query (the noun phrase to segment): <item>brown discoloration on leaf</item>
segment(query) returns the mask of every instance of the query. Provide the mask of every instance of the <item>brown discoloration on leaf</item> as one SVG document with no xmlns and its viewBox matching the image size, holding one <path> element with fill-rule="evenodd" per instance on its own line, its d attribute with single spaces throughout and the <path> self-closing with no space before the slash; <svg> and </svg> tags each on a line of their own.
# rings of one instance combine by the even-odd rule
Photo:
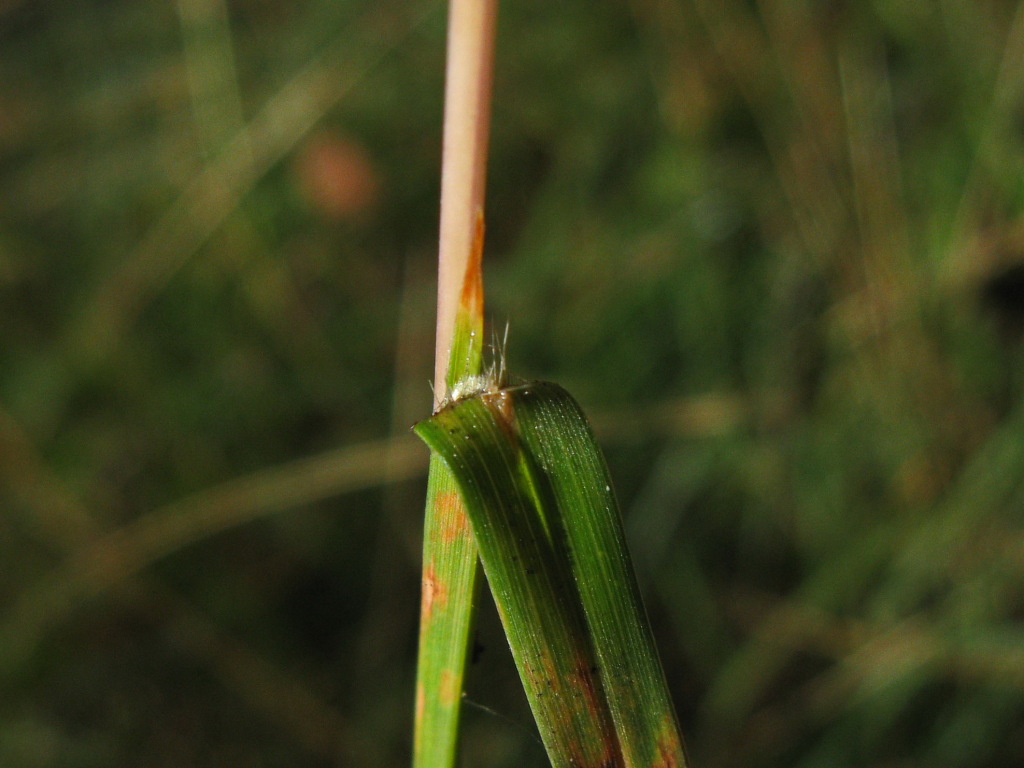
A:
<svg viewBox="0 0 1024 768">
<path fill-rule="evenodd" d="M 528 685 L 541 696 L 553 695 L 557 696 L 561 695 L 561 680 L 557 673 L 553 658 L 548 653 L 543 653 L 534 661 L 539 662 L 538 666 L 526 660 L 523 670 L 524 676 L 524 683 Z"/>
<path fill-rule="evenodd" d="M 518 446 L 519 441 L 518 426 L 512 394 L 506 389 L 500 389 L 480 395 L 482 402 L 495 414 L 497 423 L 502 427 L 503 431 L 511 445 Z"/>
<path fill-rule="evenodd" d="M 493 392 L 483 393 L 482 398 L 486 405 L 499 416 L 500 422 L 508 428 L 513 428 L 515 421 L 515 414 L 512 396 L 507 389 L 499 389 Z"/>
<path fill-rule="evenodd" d="M 574 667 L 573 683 L 578 694 L 584 698 L 586 708 L 593 712 L 607 712 L 607 708 L 598 674 L 598 669 L 590 658 L 581 654 L 577 657 Z M 601 745 L 602 751 L 598 761 L 601 766 L 621 766 L 623 763 L 620 749 L 612 727 L 609 722 L 605 738 Z"/>
<path fill-rule="evenodd" d="M 578 657 L 574 669 L 576 679 L 575 683 L 578 687 L 579 693 L 584 697 L 587 707 L 592 711 L 598 711 L 606 707 L 600 683 L 596 675 L 596 668 L 589 658 Z"/>
<path fill-rule="evenodd" d="M 437 520 L 440 526 L 438 532 L 440 540 L 445 545 L 462 539 L 469 535 L 469 522 L 457 491 L 439 493 L 435 501 L 438 511 Z"/>
<path fill-rule="evenodd" d="M 557 688 L 562 681 L 558 673 L 558 669 L 554 658 L 548 653 L 544 653 L 540 659 L 542 670 L 542 676 L 544 680 L 549 688 Z"/>
<path fill-rule="evenodd" d="M 595 762 L 602 768 L 624 768 L 624 764 L 613 731 L 609 730 L 606 739 L 602 741 L 601 746 L 602 750 Z"/>
<path fill-rule="evenodd" d="M 434 565 L 430 563 L 424 568 L 423 575 L 421 606 L 421 623 L 429 620 L 435 609 L 442 607 L 447 603 L 447 586 L 438 579 Z"/>
<path fill-rule="evenodd" d="M 449 669 L 442 671 L 439 687 L 439 699 L 444 706 L 453 706 L 458 699 L 459 693 L 455 674 Z"/>
<path fill-rule="evenodd" d="M 466 314 L 472 318 L 483 318 L 483 304 L 482 255 L 484 240 L 484 223 L 482 211 L 477 210 L 473 243 L 467 264 L 460 296 L 459 311 Z"/>
<path fill-rule="evenodd" d="M 672 718 L 668 718 L 661 723 L 656 746 L 656 754 L 651 768 L 685 768 L 686 762 L 676 724 Z"/>
<path fill-rule="evenodd" d="M 561 733 L 560 741 L 571 765 L 587 768 L 624 768 L 614 729 L 609 719 L 592 662 L 581 650 L 577 655 L 577 662 L 569 672 L 549 653 L 541 653 L 536 667 L 528 665 L 524 670 L 529 683 L 547 702 L 547 727 Z M 582 705 L 577 701 L 581 695 L 584 701 Z M 583 731 L 576 730 L 584 722 Z M 590 735 L 581 739 L 585 732 Z"/>
<path fill-rule="evenodd" d="M 445 517 L 452 516 L 456 511 L 461 510 L 461 503 L 459 495 L 456 491 L 445 491 L 437 493 L 434 499 L 435 506 L 439 514 Z"/>
</svg>

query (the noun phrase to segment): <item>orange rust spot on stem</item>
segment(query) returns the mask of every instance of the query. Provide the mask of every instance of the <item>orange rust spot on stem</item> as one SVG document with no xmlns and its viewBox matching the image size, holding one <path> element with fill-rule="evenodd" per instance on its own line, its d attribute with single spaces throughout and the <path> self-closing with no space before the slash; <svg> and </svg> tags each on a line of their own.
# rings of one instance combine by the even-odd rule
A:
<svg viewBox="0 0 1024 768">
<path fill-rule="evenodd" d="M 465 272 L 460 297 L 459 311 L 466 312 L 471 319 L 482 318 L 483 312 L 483 300 L 482 257 L 484 238 L 484 230 L 483 211 L 478 209 L 476 217 L 474 237 Z"/>
<path fill-rule="evenodd" d="M 448 594 L 447 587 L 438 579 L 435 568 L 432 563 L 425 568 L 423 573 L 421 607 L 421 624 L 429 620 L 435 608 L 443 607 L 447 601 Z"/>
</svg>

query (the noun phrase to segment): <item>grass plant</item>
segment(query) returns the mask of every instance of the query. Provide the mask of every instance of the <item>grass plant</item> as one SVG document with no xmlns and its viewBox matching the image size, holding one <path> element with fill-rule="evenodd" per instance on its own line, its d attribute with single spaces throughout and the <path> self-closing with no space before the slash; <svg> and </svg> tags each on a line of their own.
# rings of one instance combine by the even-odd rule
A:
<svg viewBox="0 0 1024 768">
<path fill-rule="evenodd" d="M 686 763 L 673 707 L 639 593 L 607 469 L 586 420 L 577 403 L 558 385 L 538 382 L 509 388 L 493 380 L 488 388 L 452 402 L 415 430 L 454 472 L 479 545 L 484 568 L 530 703 L 553 766 L 685 767 Z"/>
<path fill-rule="evenodd" d="M 605 463 L 579 405 L 556 384 L 505 387 L 503 347 L 487 372 L 482 369 L 483 309 L 483 188 L 496 5 L 457 0 L 450 5 L 438 305 L 435 417 L 417 425 L 417 432 L 432 449 L 424 539 L 423 582 L 413 764 L 421 768 L 452 768 L 456 759 L 463 672 L 467 658 L 478 544 L 482 562 L 535 718 L 553 767 L 685 768 L 686 762 L 674 710 L 641 600 Z"/>
<path fill-rule="evenodd" d="M 586 410 L 611 472 L 639 583 L 693 765 L 726 768 L 840 768 L 919 765 L 970 768 L 1023 765 L 1021 472 L 1024 381 L 1020 83 L 1024 81 L 1024 10 L 1019 2 L 594 1 L 504 4 L 498 24 L 487 198 L 487 300 L 490 317 L 513 323 L 509 365 L 528 379 L 558 380 Z M 408 766 L 412 745 L 427 453 L 407 428 L 427 414 L 432 371 L 446 6 L 433 1 L 105 0 L 101 3 L 0 2 L 0 681 L 0 765 L 71 768 Z M 536 768 L 549 764 L 488 591 L 478 589 L 462 698 L 449 697 L 465 766 Z M 461 234 L 471 254 L 477 214 L 470 209 Z"/>
</svg>

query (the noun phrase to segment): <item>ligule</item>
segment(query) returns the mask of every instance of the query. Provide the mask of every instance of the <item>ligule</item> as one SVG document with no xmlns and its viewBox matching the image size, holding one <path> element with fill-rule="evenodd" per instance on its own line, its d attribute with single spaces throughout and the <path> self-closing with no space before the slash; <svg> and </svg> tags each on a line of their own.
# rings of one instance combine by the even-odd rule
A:
<svg viewBox="0 0 1024 768">
<path fill-rule="evenodd" d="M 667 686 L 640 597 L 605 462 L 579 405 L 557 384 L 535 383 L 486 392 L 455 402 L 415 427 L 415 431 L 450 467 L 462 496 L 480 551 L 480 557 L 541 734 L 553 765 L 640 768 L 685 766 L 685 756 Z"/>
</svg>

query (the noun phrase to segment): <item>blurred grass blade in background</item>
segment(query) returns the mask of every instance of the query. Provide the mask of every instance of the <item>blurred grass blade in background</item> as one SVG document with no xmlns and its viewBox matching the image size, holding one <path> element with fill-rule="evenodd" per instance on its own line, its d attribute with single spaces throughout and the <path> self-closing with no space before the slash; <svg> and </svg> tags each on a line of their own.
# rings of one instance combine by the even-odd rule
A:
<svg viewBox="0 0 1024 768">
<path fill-rule="evenodd" d="M 459 485 L 480 550 L 480 556 L 539 730 L 554 766 L 684 766 L 685 757 L 675 715 L 635 579 L 607 469 L 582 410 L 562 387 L 547 382 L 507 388 L 490 387 L 452 404 L 416 426 L 415 431 L 449 465 Z"/>
</svg>

